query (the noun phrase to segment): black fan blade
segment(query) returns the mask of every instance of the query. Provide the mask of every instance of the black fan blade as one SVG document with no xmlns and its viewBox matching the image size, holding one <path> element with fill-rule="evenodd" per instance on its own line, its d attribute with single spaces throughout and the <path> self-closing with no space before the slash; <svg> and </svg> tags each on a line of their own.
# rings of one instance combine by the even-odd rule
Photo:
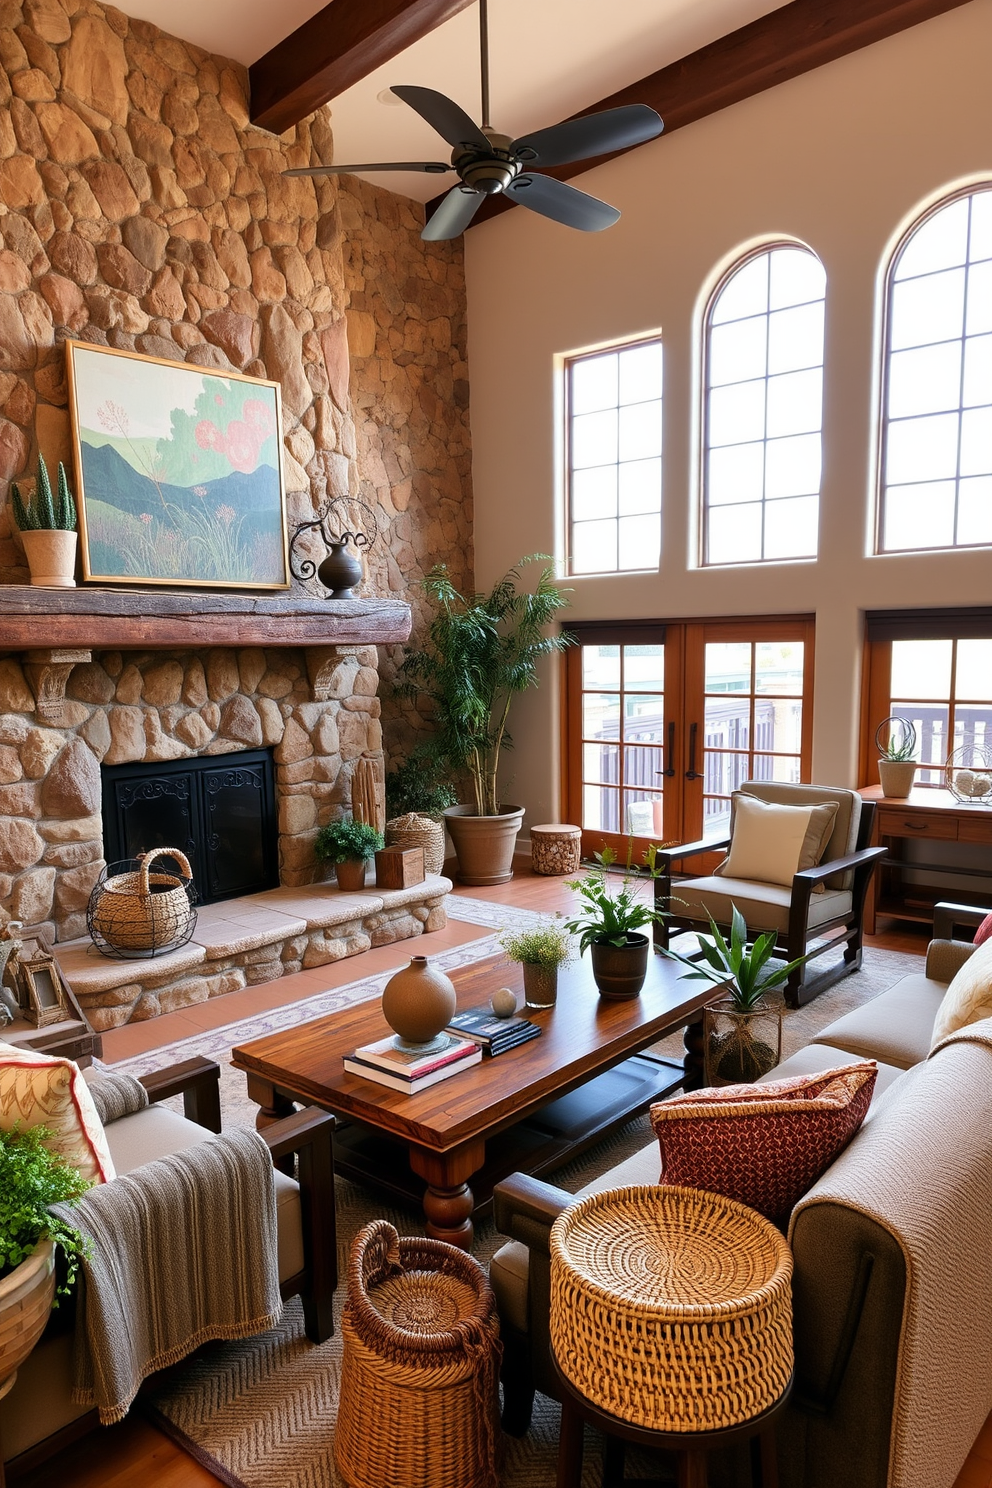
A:
<svg viewBox="0 0 992 1488">
<path fill-rule="evenodd" d="M 425 87 L 400 85 L 392 87 L 391 91 L 416 111 L 454 148 L 463 147 L 488 151 L 492 148 L 483 132 L 455 102 L 439 92 Z"/>
<path fill-rule="evenodd" d="M 538 174 L 521 174 L 507 188 L 507 194 L 515 201 L 563 225 L 585 231 L 600 231 L 613 225 L 621 215 L 619 210 L 556 179 Z"/>
<path fill-rule="evenodd" d="M 316 177 L 331 174 L 349 173 L 354 174 L 381 171 L 412 171 L 437 174 L 452 172 L 453 166 L 440 162 L 401 162 L 381 163 L 330 165 L 288 169 L 281 173 L 288 177 Z"/>
<path fill-rule="evenodd" d="M 453 239 L 463 233 L 485 198 L 483 193 L 469 191 L 460 185 L 449 191 L 422 231 L 421 238 L 427 241 L 441 241 Z"/>
<path fill-rule="evenodd" d="M 645 105 L 636 104 L 608 110 L 563 122 L 516 140 L 510 148 L 522 160 L 546 168 L 632 147 L 654 138 L 663 131 L 665 125 L 656 111 Z"/>
</svg>

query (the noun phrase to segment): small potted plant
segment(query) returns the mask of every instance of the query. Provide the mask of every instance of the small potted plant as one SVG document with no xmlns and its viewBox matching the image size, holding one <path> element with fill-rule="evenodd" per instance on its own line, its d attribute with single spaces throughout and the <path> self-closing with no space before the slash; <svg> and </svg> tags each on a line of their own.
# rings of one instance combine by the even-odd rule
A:
<svg viewBox="0 0 992 1488">
<path fill-rule="evenodd" d="M 318 831 L 314 844 L 314 851 L 318 860 L 334 867 L 337 884 L 340 889 L 354 891 L 364 888 L 367 862 L 384 844 L 382 835 L 370 824 L 349 817 L 325 825 Z"/>
<path fill-rule="evenodd" d="M 875 740 L 879 752 L 878 769 L 883 797 L 907 798 L 912 790 L 918 763 L 914 758 L 917 745 L 917 733 L 912 721 L 896 716 L 885 718 L 876 731 Z"/>
<path fill-rule="evenodd" d="M 540 921 L 534 928 L 519 930 L 507 929 L 500 937 L 500 944 L 509 959 L 522 965 L 526 1007 L 534 1009 L 553 1007 L 557 997 L 558 969 L 571 958 L 573 943 L 560 915 Z"/>
<path fill-rule="evenodd" d="M 773 931 L 758 936 L 752 945 L 747 942 L 747 927 L 743 916 L 733 904 L 730 943 L 710 916 L 710 937 L 700 933 L 697 937 L 702 960 L 694 960 L 670 949 L 662 949 L 662 954 L 689 968 L 689 979 L 705 980 L 724 990 L 725 997 L 703 1009 L 705 1078 L 708 1085 L 754 1083 L 781 1061 L 781 1010 L 768 1005 L 763 995 L 786 982 L 792 971 L 808 960 L 813 951 L 789 963 L 768 965 L 778 939 Z"/>
<path fill-rule="evenodd" d="M 34 491 L 25 503 L 17 483 L 11 485 L 12 508 L 15 522 L 20 532 L 31 573 L 31 585 L 50 587 L 75 587 L 74 575 L 77 539 L 76 527 L 77 523 L 76 506 L 69 488 L 63 463 L 59 462 L 57 473 L 57 497 L 53 498 L 50 480 L 43 456 L 39 456 L 38 473 Z"/>
<path fill-rule="evenodd" d="M 617 853 L 609 846 L 594 855 L 597 866 L 580 879 L 566 881 L 566 886 L 575 892 L 582 902 L 583 912 L 566 922 L 566 929 L 579 937 L 580 955 L 589 948 L 594 979 L 602 997 L 615 1000 L 637 997 L 646 976 L 650 943 L 641 929 L 662 919 L 664 913 L 640 897 L 637 885 L 641 876 L 632 866 L 632 842 L 628 847 L 626 868 L 617 891 L 611 891 L 610 870 L 617 861 Z M 658 876 L 655 860 L 657 849 L 653 844 L 644 853 L 641 866 L 651 878 Z"/>
<path fill-rule="evenodd" d="M 40 1126 L 23 1131 L 17 1123 L 10 1130 L 0 1130 L 0 1393 L 41 1336 L 56 1297 L 55 1249 L 58 1245 L 67 1260 L 66 1276 L 59 1292 L 67 1293 L 75 1279 L 86 1245 L 80 1233 L 48 1212 L 51 1204 L 76 1201 L 90 1184 L 62 1156 L 49 1150 L 45 1143 L 50 1133 Z"/>
</svg>

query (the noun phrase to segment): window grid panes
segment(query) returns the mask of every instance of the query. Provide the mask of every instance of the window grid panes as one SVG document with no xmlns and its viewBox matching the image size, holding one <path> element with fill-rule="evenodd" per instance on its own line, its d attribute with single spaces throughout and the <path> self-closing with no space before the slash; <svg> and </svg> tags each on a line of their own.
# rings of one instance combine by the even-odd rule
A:
<svg viewBox="0 0 992 1488">
<path fill-rule="evenodd" d="M 992 545 L 992 185 L 942 204 L 913 230 L 894 259 L 888 283 L 878 551 L 892 552 Z"/>
<path fill-rule="evenodd" d="M 658 338 L 568 360 L 566 366 L 569 572 L 578 574 L 657 569 L 660 559 L 662 467 L 662 345 Z"/>
<path fill-rule="evenodd" d="M 583 828 L 587 830 L 663 838 L 664 730 L 664 644 L 585 645 L 581 647 L 582 703 L 581 707 Z"/>
<path fill-rule="evenodd" d="M 943 764 L 952 749 L 962 751 L 957 760 L 962 767 L 984 767 L 987 756 L 992 756 L 992 639 L 936 639 L 892 641 L 889 714 L 912 722 L 917 734 L 916 756 L 921 766 L 916 772 L 915 785 L 925 787 L 943 787 Z"/>
<path fill-rule="evenodd" d="M 749 257 L 728 276 L 714 298 L 707 319 L 703 483 L 703 564 L 723 564 L 812 558 L 817 554 L 820 487 L 825 274 L 819 259 L 810 250 L 783 244 Z"/>
<path fill-rule="evenodd" d="M 711 837 L 729 831 L 731 794 L 749 779 L 799 782 L 801 777 L 802 711 L 804 648 L 802 641 L 764 642 L 707 642 L 704 655 L 703 837 Z"/>
</svg>

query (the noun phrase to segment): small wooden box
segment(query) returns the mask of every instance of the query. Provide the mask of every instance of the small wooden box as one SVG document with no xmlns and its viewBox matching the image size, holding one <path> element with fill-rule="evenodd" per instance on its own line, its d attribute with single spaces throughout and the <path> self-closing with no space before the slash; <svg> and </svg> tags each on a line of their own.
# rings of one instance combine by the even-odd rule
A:
<svg viewBox="0 0 992 1488">
<path fill-rule="evenodd" d="M 421 883 L 425 880 L 425 872 L 424 851 L 422 847 L 410 847 L 390 846 L 375 852 L 376 878 L 376 886 L 385 889 L 401 889 Z"/>
</svg>

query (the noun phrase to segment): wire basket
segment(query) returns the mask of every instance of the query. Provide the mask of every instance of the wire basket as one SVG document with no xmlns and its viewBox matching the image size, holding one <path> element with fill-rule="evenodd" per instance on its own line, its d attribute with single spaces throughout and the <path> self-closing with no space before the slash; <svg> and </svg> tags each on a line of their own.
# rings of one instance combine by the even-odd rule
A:
<svg viewBox="0 0 992 1488">
<path fill-rule="evenodd" d="M 195 894 L 190 864 L 182 851 L 172 848 L 160 848 L 134 859 L 123 860 L 106 866 L 91 894 L 87 910 L 87 926 L 92 940 L 101 953 L 112 958 L 147 958 L 177 949 L 189 941 L 196 925 Z M 162 857 L 172 857 L 181 872 L 151 871 L 152 861 Z"/>
<path fill-rule="evenodd" d="M 965 745 L 950 751 L 944 766 L 944 786 L 958 801 L 969 804 L 992 805 L 992 754 L 983 748 L 973 745 Z"/>
</svg>

